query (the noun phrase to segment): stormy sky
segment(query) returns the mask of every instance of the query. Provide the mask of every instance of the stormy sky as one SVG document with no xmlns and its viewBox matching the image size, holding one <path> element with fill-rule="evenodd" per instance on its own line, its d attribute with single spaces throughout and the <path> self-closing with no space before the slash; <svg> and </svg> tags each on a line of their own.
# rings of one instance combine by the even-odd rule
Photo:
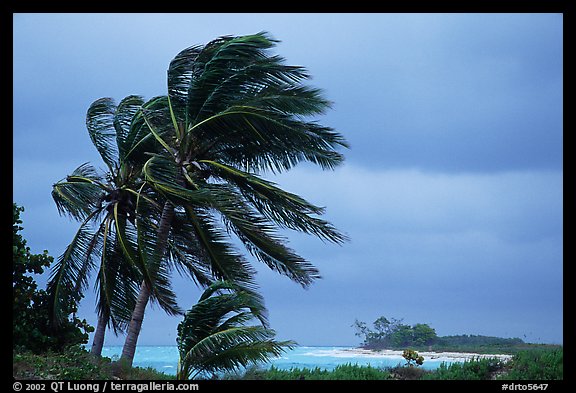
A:
<svg viewBox="0 0 576 393">
<path fill-rule="evenodd" d="M 149 98 L 166 93 L 166 72 L 169 62 L 180 50 L 225 35 L 240 35 L 267 31 L 280 42 L 274 50 L 290 64 L 305 66 L 313 77 L 308 83 L 323 90 L 334 107 L 316 120 L 341 132 L 350 143 L 345 164 L 331 172 L 306 164 L 278 176 L 265 176 L 327 210 L 326 218 L 350 237 L 350 242 L 338 247 L 304 235 L 288 232 L 290 246 L 318 266 L 323 278 L 306 289 L 254 262 L 272 326 L 280 339 L 292 339 L 303 345 L 358 345 L 352 325 L 355 319 L 371 322 L 382 315 L 404 319 L 405 324 L 428 323 L 439 335 L 476 334 L 521 338 L 527 341 L 562 343 L 563 326 L 563 16 L 559 14 L 281 14 L 13 14 L 13 200 L 24 207 L 24 235 L 33 252 L 47 250 L 55 258 L 63 252 L 79 225 L 58 214 L 50 195 L 52 185 L 85 161 L 104 167 L 85 130 L 85 114 L 90 104 L 101 96 L 117 100 L 134 93 Z M 179 318 L 165 316 L 158 306 L 148 307 L 139 344 L 174 345 Z M 173 278 L 182 308 L 189 309 L 201 292 L 184 279 Z M 80 316 L 96 326 L 94 296 L 92 287 L 81 305 Z M 123 344 L 123 337 L 107 334 L 107 345 Z"/>
</svg>

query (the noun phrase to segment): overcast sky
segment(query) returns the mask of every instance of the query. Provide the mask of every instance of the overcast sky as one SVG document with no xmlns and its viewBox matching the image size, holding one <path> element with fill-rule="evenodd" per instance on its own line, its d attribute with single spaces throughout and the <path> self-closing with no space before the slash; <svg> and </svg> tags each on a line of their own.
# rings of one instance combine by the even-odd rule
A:
<svg viewBox="0 0 576 393">
<path fill-rule="evenodd" d="M 288 64 L 305 66 L 313 77 L 310 84 L 323 89 L 334 108 L 317 120 L 340 131 L 351 144 L 344 165 L 330 173 L 306 164 L 271 180 L 327 209 L 326 217 L 352 239 L 340 247 L 290 232 L 290 246 L 309 258 L 324 276 L 307 290 L 255 263 L 271 322 L 280 339 L 292 339 L 303 345 L 358 345 L 352 325 L 355 319 L 371 322 L 380 316 L 403 318 L 407 324 L 428 323 L 439 335 L 476 334 L 521 338 L 527 341 L 562 343 L 563 327 L 563 18 L 562 14 L 15 14 L 13 18 L 13 125 L 13 200 L 24 207 L 24 235 L 34 253 L 47 249 L 54 258 L 62 254 L 79 224 L 59 215 L 50 195 L 52 185 L 85 161 L 104 167 L 84 128 L 86 110 L 96 98 L 111 97 L 118 101 L 131 93 L 150 97 L 166 93 L 166 72 L 169 62 L 180 50 L 225 35 L 241 35 L 267 31 L 281 42 L 273 51 L 286 58 Z M 147 310 L 139 343 L 174 345 L 179 318 L 165 316 L 157 306 Z M 184 279 L 174 278 L 180 304 L 186 310 L 196 302 L 200 292 Z M 94 294 L 91 288 L 82 304 L 80 316 L 96 326 Z M 123 344 L 123 338 L 107 334 L 107 345 Z"/>
</svg>

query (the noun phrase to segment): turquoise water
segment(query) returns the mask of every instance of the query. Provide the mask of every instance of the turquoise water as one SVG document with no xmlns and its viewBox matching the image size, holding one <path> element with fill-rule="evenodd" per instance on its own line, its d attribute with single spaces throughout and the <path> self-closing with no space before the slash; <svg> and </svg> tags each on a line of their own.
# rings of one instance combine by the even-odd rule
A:
<svg viewBox="0 0 576 393">
<path fill-rule="evenodd" d="M 364 353 L 354 353 L 351 347 L 323 347 L 301 346 L 286 352 L 281 356 L 272 360 L 269 364 L 263 365 L 263 368 L 268 368 L 271 364 L 280 369 L 301 368 L 313 368 L 317 367 L 330 370 L 339 365 L 348 363 L 362 365 L 370 365 L 374 367 L 391 367 L 406 364 L 401 355 L 377 356 Z M 178 350 L 176 346 L 141 346 L 137 348 L 134 360 L 134 366 L 145 367 L 151 367 L 167 374 L 175 375 L 178 361 Z M 122 346 L 109 346 L 103 348 L 102 355 L 114 359 L 118 359 L 122 350 Z M 426 359 L 422 367 L 429 370 L 438 368 L 443 361 L 448 363 L 453 361 L 434 359 Z"/>
</svg>

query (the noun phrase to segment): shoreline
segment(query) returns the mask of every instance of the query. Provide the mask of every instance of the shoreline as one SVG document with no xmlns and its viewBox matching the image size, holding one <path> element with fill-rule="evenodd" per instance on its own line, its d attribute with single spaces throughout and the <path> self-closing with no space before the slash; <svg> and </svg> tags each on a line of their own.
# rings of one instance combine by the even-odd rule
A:
<svg viewBox="0 0 576 393">
<path fill-rule="evenodd" d="M 425 360 L 463 361 L 474 359 L 496 358 L 503 361 L 509 361 L 514 355 L 502 354 L 484 354 L 465 352 L 446 352 L 418 351 L 419 355 L 424 357 Z M 351 354 L 369 357 L 402 357 L 403 351 L 401 350 L 392 350 L 388 349 L 380 350 L 375 350 L 360 348 L 351 348 L 342 350 Z"/>
</svg>

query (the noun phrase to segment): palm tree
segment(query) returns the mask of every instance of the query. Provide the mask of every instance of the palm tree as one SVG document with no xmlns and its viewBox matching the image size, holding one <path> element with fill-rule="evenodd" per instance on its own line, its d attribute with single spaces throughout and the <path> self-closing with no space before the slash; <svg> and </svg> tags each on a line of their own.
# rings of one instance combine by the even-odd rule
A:
<svg viewBox="0 0 576 393">
<path fill-rule="evenodd" d="M 125 249 L 134 251 L 135 247 L 124 243 L 135 242 L 133 235 L 137 210 L 142 213 L 147 206 L 147 220 L 150 221 L 154 210 L 149 207 L 160 204 L 142 190 L 141 171 L 125 160 L 125 153 L 138 141 L 130 130 L 133 117 L 144 101 L 140 96 L 128 96 L 117 105 L 109 98 L 98 99 L 88 109 L 86 122 L 89 135 L 108 170 L 103 175 L 87 163 L 81 165 L 64 179 L 53 185 L 52 195 L 60 214 L 66 214 L 82 223 L 73 239 L 52 269 L 48 285 L 53 310 L 52 317 L 53 323 L 59 324 L 64 316 L 62 312 L 67 295 L 83 293 L 87 287 L 90 273 L 98 266 L 97 289 L 99 295 L 97 304 L 98 322 L 93 342 L 92 353 L 100 355 L 107 325 L 111 325 L 116 333 L 125 330 L 129 322 L 143 276 L 144 267 L 138 258 L 128 258 Z"/>
<path fill-rule="evenodd" d="M 205 290 L 197 303 L 187 313 L 178 327 L 178 335 L 177 342 L 180 355 L 176 379 L 193 379 L 200 375 L 213 374 L 223 371 L 233 371 L 253 363 L 264 362 L 281 354 L 295 345 L 293 341 L 284 341 L 280 342 L 273 340 L 275 333 L 272 329 L 268 328 L 263 300 L 257 293 L 229 282 L 217 281 Z M 260 320 L 260 325 L 246 326 L 246 323 L 256 318 Z"/>
<path fill-rule="evenodd" d="M 277 41 L 262 32 L 257 34 L 237 37 L 227 36 L 216 39 L 203 46 L 194 46 L 183 50 L 171 61 L 168 71 L 168 95 L 150 99 L 135 116 L 134 122 L 142 132 L 140 144 L 156 142 L 156 155 L 144 154 L 146 150 L 139 146 L 127 155 L 141 166 L 146 183 L 166 200 L 156 236 L 138 236 L 140 247 L 146 250 L 148 268 L 153 276 L 163 265 L 171 232 L 177 232 L 182 240 L 180 254 L 201 262 L 215 278 L 253 286 L 254 271 L 244 255 L 232 246 L 232 237 L 238 238 L 251 255 L 271 268 L 306 287 L 320 276 L 318 270 L 309 262 L 289 248 L 285 239 L 277 231 L 286 228 L 314 235 L 328 242 L 343 243 L 347 238 L 328 222 L 319 218 L 324 210 L 262 178 L 260 174 L 267 171 L 274 173 L 285 171 L 304 161 L 319 165 L 324 169 L 333 169 L 343 161 L 343 156 L 335 149 L 348 146 L 343 137 L 332 129 L 305 119 L 324 112 L 330 105 L 320 90 L 302 84 L 309 76 L 303 67 L 285 65 L 283 58 L 268 53 Z M 124 361 L 131 365 L 150 292 L 148 284 L 144 281 L 133 313 L 122 355 Z"/>
</svg>

